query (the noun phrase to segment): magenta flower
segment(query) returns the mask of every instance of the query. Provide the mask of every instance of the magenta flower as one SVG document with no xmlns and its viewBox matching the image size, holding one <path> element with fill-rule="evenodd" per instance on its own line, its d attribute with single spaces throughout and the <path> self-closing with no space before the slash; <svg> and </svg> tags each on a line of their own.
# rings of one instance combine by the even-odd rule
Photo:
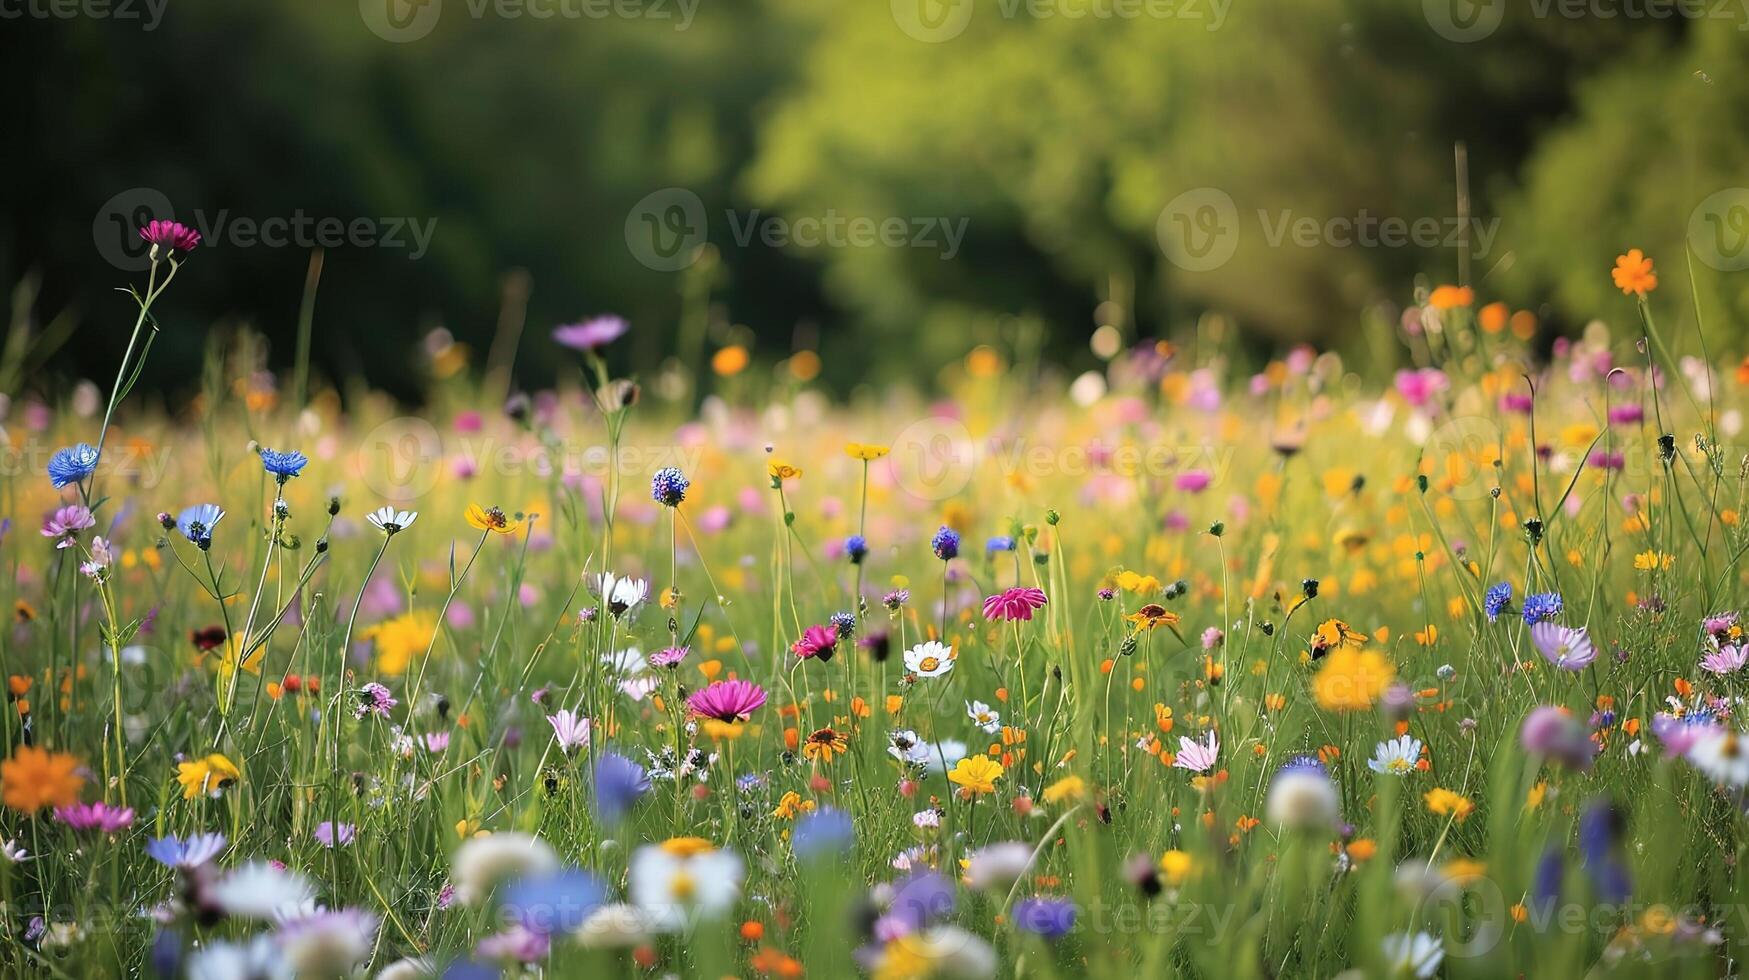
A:
<svg viewBox="0 0 1749 980">
<path fill-rule="evenodd" d="M 829 661 L 835 652 L 838 634 L 834 626 L 815 625 L 807 628 L 802 638 L 792 645 L 792 652 L 800 659 L 816 658 L 823 662 Z"/>
<path fill-rule="evenodd" d="M 652 668 L 663 669 L 672 669 L 679 666 L 689 653 L 689 647 L 682 646 L 680 647 L 672 647 L 657 651 L 649 655 L 648 662 Z"/>
<path fill-rule="evenodd" d="M 62 549 L 73 546 L 78 532 L 95 526 L 95 520 L 90 510 L 82 505 L 75 504 L 60 508 L 44 518 L 41 530 L 42 536 L 58 539 L 56 547 Z"/>
<path fill-rule="evenodd" d="M 193 250 L 201 241 L 200 233 L 176 221 L 164 220 L 152 220 L 139 230 L 140 238 L 150 244 L 154 250 L 162 248 L 185 254 Z"/>
<path fill-rule="evenodd" d="M 1532 642 L 1543 656 L 1558 668 L 1571 671 L 1580 671 L 1595 660 L 1597 653 L 1584 627 L 1570 628 L 1545 620 L 1534 624 L 1530 630 Z"/>
<path fill-rule="evenodd" d="M 1199 493 L 1207 488 L 1212 482 L 1212 476 L 1207 470 L 1188 470 L 1178 475 L 1175 479 L 1174 484 L 1176 489 L 1182 492 L 1193 493 Z"/>
<path fill-rule="evenodd" d="M 1036 588 L 1026 588 L 1016 587 L 988 597 L 983 604 L 983 614 L 986 620 L 1030 621 L 1034 610 L 1046 604 L 1047 598 L 1044 592 Z"/>
<path fill-rule="evenodd" d="M 731 723 L 744 720 L 766 703 L 766 694 L 758 684 L 746 680 L 732 679 L 712 683 L 705 688 L 692 694 L 688 700 L 688 707 L 696 715 Z"/>
<path fill-rule="evenodd" d="M 1700 669 L 1718 675 L 1732 674 L 1742 669 L 1749 660 L 1749 645 L 1728 645 L 1709 653 L 1699 662 Z"/>
<path fill-rule="evenodd" d="M 58 821 L 77 831 L 95 830 L 108 834 L 116 833 L 131 826 L 135 818 L 134 809 L 114 807 L 102 802 L 91 803 L 82 803 L 54 808 L 54 815 Z"/>
<path fill-rule="evenodd" d="M 553 330 L 552 337 L 561 345 L 580 351 L 594 351 L 623 336 L 629 330 L 629 324 L 622 318 L 612 315 L 595 317 L 578 323 L 559 326 Z"/>
<path fill-rule="evenodd" d="M 1415 371 L 1402 370 L 1397 372 L 1394 379 L 1397 391 L 1409 404 L 1417 408 L 1424 407 L 1440 392 L 1446 389 L 1448 382 L 1443 372 L 1433 368 L 1423 368 Z"/>
</svg>

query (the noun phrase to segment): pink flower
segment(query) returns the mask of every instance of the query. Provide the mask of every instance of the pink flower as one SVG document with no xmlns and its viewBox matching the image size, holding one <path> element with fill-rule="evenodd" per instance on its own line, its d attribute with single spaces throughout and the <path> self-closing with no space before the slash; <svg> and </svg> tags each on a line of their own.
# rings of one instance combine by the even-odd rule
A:
<svg viewBox="0 0 1749 980">
<path fill-rule="evenodd" d="M 1180 736 L 1180 751 L 1174 761 L 1172 766 L 1199 773 L 1206 773 L 1215 766 L 1219 748 L 1217 733 L 1211 730 L 1207 733 L 1205 742 L 1198 742 L 1184 736 Z"/>
<path fill-rule="evenodd" d="M 628 331 L 629 325 L 624 319 L 616 316 L 599 316 L 579 323 L 559 326 L 553 330 L 553 339 L 564 346 L 583 351 L 593 351 L 617 339 Z"/>
<path fill-rule="evenodd" d="M 816 658 L 823 662 L 829 661 L 835 652 L 838 636 L 835 628 L 830 626 L 816 625 L 807 628 L 802 638 L 792 645 L 792 652 L 800 659 Z"/>
<path fill-rule="evenodd" d="M 1047 598 L 1044 592 L 1036 588 L 1025 588 L 1017 587 L 989 597 L 983 602 L 983 614 L 986 620 L 1030 621 L 1034 610 L 1046 604 Z"/>
<path fill-rule="evenodd" d="M 1178 475 L 1175 480 L 1175 488 L 1181 492 L 1194 493 L 1199 493 L 1207 488 L 1213 480 L 1211 474 L 1204 470 L 1189 470 Z"/>
<path fill-rule="evenodd" d="M 130 808 L 118 808 L 102 802 L 92 803 L 82 803 L 55 808 L 54 815 L 58 821 L 77 831 L 96 830 L 108 834 L 116 833 L 131 826 L 135 818 L 135 811 Z"/>
<path fill-rule="evenodd" d="M 1418 408 L 1425 407 L 1434 396 L 1447 387 L 1447 380 L 1443 372 L 1431 367 L 1412 371 L 1404 370 L 1396 372 L 1395 385 L 1398 392 L 1410 405 Z"/>
<path fill-rule="evenodd" d="M 588 718 L 578 716 L 568 709 L 562 709 L 547 718 L 554 731 L 556 741 L 563 752 L 570 754 L 590 744 L 591 723 Z"/>
<path fill-rule="evenodd" d="M 95 520 L 91 512 L 82 505 L 75 504 L 60 508 L 45 518 L 41 528 L 42 536 L 59 539 L 56 545 L 58 550 L 73 546 L 78 532 L 95 526 Z"/>
<path fill-rule="evenodd" d="M 1700 662 L 1700 669 L 1719 675 L 1731 674 L 1741 670 L 1749 660 L 1749 645 L 1728 645 L 1707 654 Z"/>
<path fill-rule="evenodd" d="M 1596 657 L 1596 651 L 1584 627 L 1574 628 L 1566 627 L 1547 620 L 1534 624 L 1530 630 L 1532 642 L 1544 657 L 1558 668 L 1571 671 L 1578 671 L 1589 665 Z"/>
<path fill-rule="evenodd" d="M 766 694 L 758 684 L 745 680 L 733 679 L 713 683 L 692 695 L 688 700 L 688 706 L 694 714 L 731 723 L 745 719 L 766 702 Z"/>
</svg>

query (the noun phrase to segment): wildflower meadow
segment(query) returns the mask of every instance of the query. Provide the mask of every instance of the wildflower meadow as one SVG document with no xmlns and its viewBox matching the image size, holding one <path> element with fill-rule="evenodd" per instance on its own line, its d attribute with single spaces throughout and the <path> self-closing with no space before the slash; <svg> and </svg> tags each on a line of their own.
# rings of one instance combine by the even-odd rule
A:
<svg viewBox="0 0 1749 980">
<path fill-rule="evenodd" d="M 1114 345 L 1098 370 L 1056 381 L 1019 351 L 974 345 L 940 377 L 937 395 L 883 387 L 833 401 L 806 385 L 819 360 L 762 366 L 736 345 L 707 351 L 696 399 L 663 397 L 615 356 L 641 326 L 610 314 L 544 326 L 568 357 L 551 389 L 520 391 L 439 331 L 422 349 L 431 392 L 421 408 L 268 370 L 246 334 L 209 345 L 192 399 L 146 397 L 134 383 L 178 318 L 166 313 L 204 247 L 190 227 L 157 220 L 139 228 L 150 262 L 132 279 L 133 337 L 102 381 L 9 407 L 3 500 L 0 765 L 0 969 L 6 976 L 321 977 L 1525 977 L 1738 975 L 1749 940 L 1744 830 L 1749 754 L 1736 714 L 1749 676 L 1744 363 L 1695 298 L 1658 285 L 1660 256 L 1630 248 L 1596 275 L 1614 301 L 1571 338 L 1467 285 L 1409 284 L 1381 342 L 1404 367 L 1379 378 L 1303 345 L 1253 365 L 1221 338 Z"/>
</svg>

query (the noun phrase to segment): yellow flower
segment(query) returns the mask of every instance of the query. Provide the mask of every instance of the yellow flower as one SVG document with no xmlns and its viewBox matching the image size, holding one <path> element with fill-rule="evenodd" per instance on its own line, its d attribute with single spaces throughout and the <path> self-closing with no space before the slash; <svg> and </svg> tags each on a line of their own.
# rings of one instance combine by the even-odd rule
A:
<svg viewBox="0 0 1749 980">
<path fill-rule="evenodd" d="M 960 786 L 969 794 L 975 795 L 995 792 L 995 781 L 1004 774 L 1004 766 L 986 756 L 976 755 L 962 758 L 947 777 L 954 783 Z"/>
<path fill-rule="evenodd" d="M 823 762 L 830 762 L 834 756 L 848 751 L 848 738 L 843 734 L 829 727 L 816 730 L 808 736 L 802 747 L 803 757 Z"/>
<path fill-rule="evenodd" d="M 217 797 L 224 788 L 241 778 L 240 769 L 223 754 L 213 753 L 205 757 L 178 764 L 177 780 L 183 787 L 183 799 L 192 800 L 204 794 Z"/>
<path fill-rule="evenodd" d="M 872 461 L 887 456 L 890 452 L 890 446 L 858 443 L 852 442 L 845 445 L 845 451 L 850 458 L 866 461 Z"/>
<path fill-rule="evenodd" d="M 1177 625 L 1180 620 L 1178 615 L 1167 610 L 1162 605 L 1150 603 L 1141 607 L 1137 612 L 1125 618 L 1135 624 L 1135 631 L 1152 630 L 1163 625 L 1170 626 Z"/>
<path fill-rule="evenodd" d="M 465 520 L 476 529 L 503 534 L 513 534 L 519 527 L 521 522 L 510 517 L 499 507 L 482 508 L 478 503 L 469 505 L 465 513 Z"/>
<path fill-rule="evenodd" d="M 1085 782 L 1081 777 L 1074 775 L 1069 775 L 1045 788 L 1042 794 L 1044 801 L 1050 804 L 1055 804 L 1066 800 L 1071 802 L 1078 801 L 1085 796 Z"/>
<path fill-rule="evenodd" d="M 793 791 L 786 791 L 772 815 L 780 819 L 793 820 L 801 814 L 814 811 L 817 805 L 814 801 L 805 799 Z"/>
<path fill-rule="evenodd" d="M 1194 862 L 1191 856 L 1183 851 L 1174 849 L 1165 852 L 1160 862 L 1160 867 L 1168 882 L 1173 887 L 1178 887 L 1186 880 L 1194 868 Z"/>
<path fill-rule="evenodd" d="M 716 849 L 713 843 L 703 837 L 689 836 L 669 838 L 660 844 L 661 849 L 671 855 L 678 857 L 690 857 L 711 852 Z"/>
<path fill-rule="evenodd" d="M 701 720 L 701 728 L 708 737 L 715 741 L 732 741 L 737 740 L 745 733 L 746 725 L 726 722 L 713 718 Z"/>
<path fill-rule="evenodd" d="M 1424 800 L 1430 812 L 1440 816 L 1452 816 L 1459 822 L 1463 821 L 1474 811 L 1474 803 L 1467 798 L 1444 787 L 1437 787 L 1424 794 Z"/>
<path fill-rule="evenodd" d="M 786 481 L 800 478 L 803 472 L 801 468 L 792 465 L 778 460 L 770 460 L 767 469 L 774 489 L 779 488 Z"/>
<path fill-rule="evenodd" d="M 1395 677 L 1394 667 L 1386 658 L 1374 651 L 1341 646 L 1329 655 L 1312 683 L 1314 697 L 1323 709 L 1333 711 L 1356 711 L 1370 709 Z"/>
<path fill-rule="evenodd" d="M 374 640 L 379 670 L 386 675 L 397 676 L 405 672 L 409 663 L 417 656 L 423 656 L 433 643 L 436 631 L 436 619 L 427 613 L 409 612 L 369 627 L 360 633 L 361 639 Z"/>
<path fill-rule="evenodd" d="M 26 814 L 33 814 L 46 806 L 69 806 L 77 803 L 84 780 L 77 772 L 79 762 L 73 755 L 62 753 L 51 753 L 35 746 L 20 746 L 12 757 L 0 763 L 0 797 L 6 806 Z"/>
<path fill-rule="evenodd" d="M 1339 619 L 1332 618 L 1319 625 L 1314 633 L 1312 645 L 1314 651 L 1320 653 L 1339 647 L 1347 647 L 1358 648 L 1368 642 L 1365 634 L 1355 630 L 1347 623 Z"/>
<path fill-rule="evenodd" d="M 1640 571 L 1668 570 L 1673 566 L 1675 559 L 1674 555 L 1661 554 L 1654 550 L 1648 550 L 1634 555 L 1634 567 Z"/>
</svg>

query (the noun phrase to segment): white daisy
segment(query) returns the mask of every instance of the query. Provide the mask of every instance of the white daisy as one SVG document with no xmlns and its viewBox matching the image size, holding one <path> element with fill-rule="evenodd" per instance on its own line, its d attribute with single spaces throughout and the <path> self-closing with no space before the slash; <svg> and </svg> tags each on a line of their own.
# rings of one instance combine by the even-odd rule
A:
<svg viewBox="0 0 1749 980">
<path fill-rule="evenodd" d="M 1444 953 L 1439 938 L 1429 933 L 1418 932 L 1414 933 L 1395 933 L 1385 936 L 1381 943 L 1383 954 L 1394 975 L 1412 975 L 1424 980 L 1433 976 L 1443 959 Z"/>
<path fill-rule="evenodd" d="M 227 914 L 234 917 L 270 921 L 278 919 L 285 910 L 301 909 L 314 898 L 314 890 L 307 880 L 295 872 L 278 869 L 265 862 L 251 862 L 231 872 L 213 887 L 212 895 Z"/>
<path fill-rule="evenodd" d="M 982 701 L 970 701 L 965 705 L 968 715 L 978 727 L 988 734 L 996 734 L 1001 728 L 1000 714 Z"/>
<path fill-rule="evenodd" d="M 521 832 L 498 832 L 487 836 L 470 838 L 458 848 L 452 859 L 451 878 L 456 890 L 456 897 L 464 904 L 473 904 L 487 897 L 498 885 L 510 880 L 555 871 L 559 866 L 558 857 L 551 847 L 539 838 Z"/>
<path fill-rule="evenodd" d="M 967 857 L 966 882 L 972 889 L 981 891 L 1006 890 L 1026 874 L 1032 860 L 1033 847 L 1023 842 L 999 842 L 977 849 Z"/>
<path fill-rule="evenodd" d="M 1733 788 L 1739 788 L 1749 785 L 1749 745 L 1738 732 L 1720 727 L 1705 734 L 1689 748 L 1686 757 L 1691 764 L 1719 784 Z"/>
<path fill-rule="evenodd" d="M 633 856 L 629 869 L 629 896 L 645 914 L 652 928 L 666 932 L 678 931 L 691 925 L 699 918 L 717 918 L 729 912 L 739 898 L 744 871 L 741 859 L 731 851 L 713 850 L 698 853 L 676 854 L 660 845 L 649 845 L 640 848 Z"/>
<path fill-rule="evenodd" d="M 904 653 L 903 658 L 906 670 L 918 676 L 931 678 L 945 675 L 953 669 L 955 662 L 955 656 L 951 647 L 939 641 L 931 640 L 917 645 Z"/>
<path fill-rule="evenodd" d="M 191 980 L 235 980 L 243 977 L 261 980 L 290 980 L 293 976 L 292 967 L 286 961 L 277 944 L 268 935 L 256 935 L 247 945 L 221 940 L 215 941 L 190 956 L 187 968 L 187 977 Z"/>
<path fill-rule="evenodd" d="M 1375 757 L 1368 761 L 1368 766 L 1373 772 L 1388 775 L 1401 776 L 1414 771 L 1422 749 L 1422 743 L 1408 735 L 1403 735 L 1396 739 L 1379 743 L 1375 750 Z"/>
<path fill-rule="evenodd" d="M 390 535 L 409 528 L 416 520 L 419 514 L 415 511 L 399 511 L 391 506 L 384 506 L 366 516 L 366 520 L 386 534 Z"/>
</svg>

